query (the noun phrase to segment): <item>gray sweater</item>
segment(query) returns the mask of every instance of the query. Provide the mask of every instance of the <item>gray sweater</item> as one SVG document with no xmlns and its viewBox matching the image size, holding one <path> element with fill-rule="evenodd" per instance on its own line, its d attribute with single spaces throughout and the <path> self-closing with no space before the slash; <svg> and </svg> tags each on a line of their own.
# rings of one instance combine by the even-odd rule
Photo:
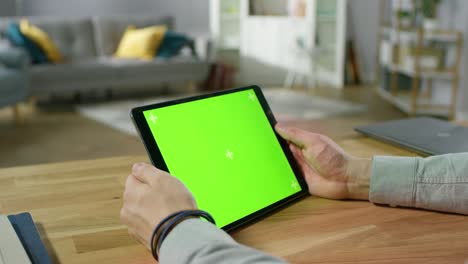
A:
<svg viewBox="0 0 468 264">
<path fill-rule="evenodd" d="M 468 215 L 468 153 L 451 154 L 426 158 L 388 157 L 377 156 L 373 159 L 369 198 L 371 202 L 379 204 L 387 204 L 393 206 L 413 207 Z M 227 234 L 210 223 L 196 219 L 189 219 L 176 226 L 164 241 L 160 250 L 160 262 L 164 264 L 189 263 L 193 264 L 254 263 L 285 263 L 284 261 L 264 253 L 237 243 Z"/>
</svg>

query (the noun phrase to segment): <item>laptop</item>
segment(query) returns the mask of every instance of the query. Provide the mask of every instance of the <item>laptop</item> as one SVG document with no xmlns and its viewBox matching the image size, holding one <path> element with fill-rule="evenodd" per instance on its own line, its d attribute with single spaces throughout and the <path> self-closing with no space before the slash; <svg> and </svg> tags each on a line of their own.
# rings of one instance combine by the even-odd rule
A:
<svg viewBox="0 0 468 264">
<path fill-rule="evenodd" d="M 357 131 L 368 136 L 411 150 L 424 155 L 438 155 L 442 154 L 468 152 L 468 128 L 464 127 L 448 122 L 439 120 L 434 118 L 423 117 L 421 118 L 416 118 L 397 120 L 357 127 L 354 129 Z"/>
</svg>

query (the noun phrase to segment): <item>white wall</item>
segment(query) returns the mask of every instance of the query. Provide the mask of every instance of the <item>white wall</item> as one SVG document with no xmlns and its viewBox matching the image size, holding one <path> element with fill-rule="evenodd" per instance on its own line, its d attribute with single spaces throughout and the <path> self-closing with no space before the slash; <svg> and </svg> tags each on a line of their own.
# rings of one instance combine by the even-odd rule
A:
<svg viewBox="0 0 468 264">
<path fill-rule="evenodd" d="M 16 13 L 15 12 L 14 0 L 0 0 L 0 16 L 12 16 Z"/>
<path fill-rule="evenodd" d="M 24 0 L 24 15 L 45 16 L 51 15 L 60 16 L 89 16 L 119 14 L 154 14 L 155 16 L 172 15 L 176 18 L 176 29 L 185 32 L 189 32 L 193 34 L 208 34 L 209 30 L 209 0 L 198 0 L 194 1 L 188 0 Z M 10 1 L 8 0 L 0 0 L 1 1 Z"/>
</svg>

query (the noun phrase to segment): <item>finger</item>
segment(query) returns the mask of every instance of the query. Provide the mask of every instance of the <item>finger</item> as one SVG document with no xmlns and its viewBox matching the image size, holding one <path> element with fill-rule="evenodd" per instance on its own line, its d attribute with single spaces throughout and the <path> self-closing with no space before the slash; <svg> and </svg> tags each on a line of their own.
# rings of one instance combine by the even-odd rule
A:
<svg viewBox="0 0 468 264">
<path fill-rule="evenodd" d="M 144 163 L 137 163 L 133 165 L 132 170 L 132 175 L 134 175 L 137 180 L 143 183 L 148 184 L 150 185 L 158 176 L 158 171 L 154 166 Z"/>
<path fill-rule="evenodd" d="M 293 154 L 293 155 L 296 159 L 304 177 L 308 187 L 311 194 L 315 194 L 314 189 L 316 189 L 315 184 L 316 186 L 316 180 L 320 178 L 319 175 L 315 169 L 309 165 L 309 164 L 306 160 L 303 153 L 300 148 L 299 149 L 296 145 L 290 144 L 290 148 Z"/>
<path fill-rule="evenodd" d="M 290 142 L 301 148 L 305 148 L 308 143 L 309 143 L 311 135 L 311 133 L 301 129 L 292 127 L 283 127 L 282 125 L 276 124 L 275 129 L 281 137 Z"/>
<path fill-rule="evenodd" d="M 305 163 L 306 161 L 300 148 L 297 146 L 293 144 L 289 144 L 289 147 L 295 159 L 301 164 L 301 163 Z"/>
<path fill-rule="evenodd" d="M 136 196 L 145 190 L 142 189 L 146 186 L 144 184 L 138 180 L 137 180 L 135 176 L 131 174 L 131 175 L 128 176 L 125 184 L 125 188 L 123 196 L 124 203 L 126 201 L 134 201 Z"/>
<path fill-rule="evenodd" d="M 314 172 L 314 168 L 310 167 L 301 149 L 295 145 L 291 144 L 290 143 L 290 148 L 293 155 L 297 161 L 298 164 L 303 173 L 304 176 L 306 176 L 310 174 L 312 172 Z"/>
<path fill-rule="evenodd" d="M 132 174 L 131 174 L 127 177 L 125 185 L 126 190 L 127 188 L 132 189 L 139 185 L 139 184 L 143 184 Z"/>
</svg>

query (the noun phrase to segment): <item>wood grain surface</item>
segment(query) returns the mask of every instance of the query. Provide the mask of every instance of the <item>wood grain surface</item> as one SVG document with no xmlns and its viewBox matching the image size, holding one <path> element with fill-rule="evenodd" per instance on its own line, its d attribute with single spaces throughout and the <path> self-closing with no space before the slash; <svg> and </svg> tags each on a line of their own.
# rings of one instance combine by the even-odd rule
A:
<svg viewBox="0 0 468 264">
<path fill-rule="evenodd" d="M 293 263 L 465 263 L 468 259 L 468 218 L 463 216 L 410 209 L 392 208 L 359 201 L 336 201 L 309 197 L 232 235 L 237 241 L 284 258 Z M 154 263 L 150 253 L 142 246 L 128 236 L 126 228 L 119 219 L 124 183 L 133 162 L 147 161 L 147 156 L 133 156 L 10 168 L 0 170 L 0 214 L 9 214 L 27 211 L 31 212 L 50 253 L 57 263 L 127 263 Z M 375 154 L 386 155 L 416 155 L 411 153 L 365 137 L 355 137 L 338 142 L 348 151 L 356 155 L 370 157 Z"/>
</svg>

